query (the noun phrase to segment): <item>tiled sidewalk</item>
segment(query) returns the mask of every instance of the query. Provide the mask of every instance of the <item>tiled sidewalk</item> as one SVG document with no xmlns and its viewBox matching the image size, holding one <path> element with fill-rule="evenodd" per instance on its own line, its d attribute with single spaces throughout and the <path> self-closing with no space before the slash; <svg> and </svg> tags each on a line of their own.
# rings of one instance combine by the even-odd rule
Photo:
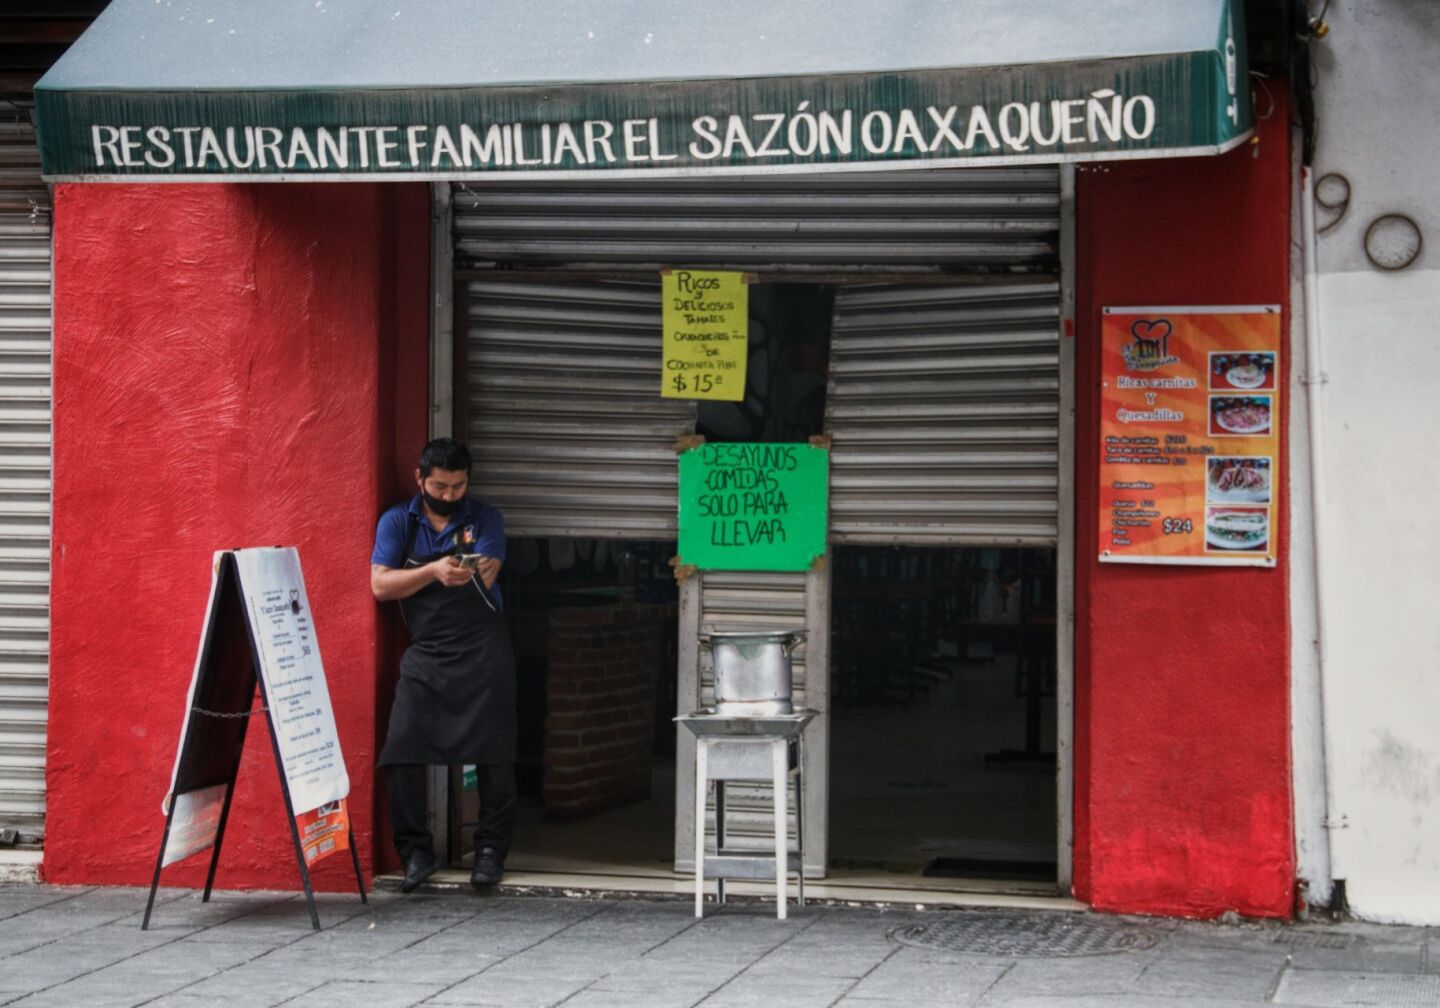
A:
<svg viewBox="0 0 1440 1008">
<path fill-rule="evenodd" d="M 219 893 L 206 905 L 194 891 L 164 890 L 148 931 L 139 930 L 146 891 L 126 888 L 75 889 L 0 885 L 0 1006 L 356 1006 L 467 1005 L 587 1008 L 804 1008 L 835 1005 L 856 1008 L 1015 1008 L 1123 1006 L 1440 1006 L 1440 930 L 1357 924 L 1219 924 L 1042 911 L 931 911 L 806 907 L 777 922 L 768 903 L 732 904 L 696 921 L 687 902 L 458 895 L 374 895 L 366 908 L 353 896 L 321 896 L 322 932 L 312 932 L 302 896 L 274 893 Z M 1037 942 L 1067 951 L 1115 946 L 1109 954 L 1061 955 L 1023 947 Z"/>
</svg>

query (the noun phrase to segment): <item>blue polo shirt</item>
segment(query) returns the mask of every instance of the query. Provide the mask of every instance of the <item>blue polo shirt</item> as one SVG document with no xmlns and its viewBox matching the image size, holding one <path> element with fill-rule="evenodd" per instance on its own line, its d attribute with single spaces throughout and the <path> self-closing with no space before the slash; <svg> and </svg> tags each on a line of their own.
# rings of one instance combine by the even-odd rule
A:
<svg viewBox="0 0 1440 1008">
<path fill-rule="evenodd" d="M 507 554 L 502 515 L 499 510 L 466 496 L 441 532 L 436 532 L 424 515 L 421 496 L 417 493 L 408 503 L 397 504 L 384 512 L 378 523 L 371 563 L 402 570 L 406 564 L 406 545 L 412 526 L 417 529 L 414 551 L 417 555 L 432 556 L 447 552 L 478 553 L 504 561 Z M 503 599 L 498 583 L 487 591 L 498 607 L 503 609 Z"/>
</svg>

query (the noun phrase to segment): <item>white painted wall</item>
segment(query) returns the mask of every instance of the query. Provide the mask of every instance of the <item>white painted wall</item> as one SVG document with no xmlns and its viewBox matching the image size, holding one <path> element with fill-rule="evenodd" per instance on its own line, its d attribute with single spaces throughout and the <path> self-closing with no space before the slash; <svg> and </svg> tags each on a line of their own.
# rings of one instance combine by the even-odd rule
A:
<svg viewBox="0 0 1440 1008">
<path fill-rule="evenodd" d="M 1440 4 L 1424 0 L 1332 0 L 1326 14 L 1331 34 L 1311 46 L 1318 77 L 1316 176 L 1341 171 L 1351 182 L 1351 206 L 1340 226 L 1318 238 L 1319 367 L 1326 378 L 1310 405 L 1320 410 L 1322 479 L 1318 500 L 1325 645 L 1323 713 L 1330 798 L 1330 855 L 1333 877 L 1345 880 L 1351 910 L 1362 918 L 1440 925 L 1440 548 L 1440 244 Z M 1416 263 L 1400 273 L 1385 273 L 1371 266 L 1362 250 L 1365 230 L 1376 215 L 1405 212 L 1419 223 L 1427 246 Z M 1314 610 L 1308 578 L 1296 578 L 1294 608 Z M 1307 547 L 1297 521 L 1295 549 Z"/>
</svg>

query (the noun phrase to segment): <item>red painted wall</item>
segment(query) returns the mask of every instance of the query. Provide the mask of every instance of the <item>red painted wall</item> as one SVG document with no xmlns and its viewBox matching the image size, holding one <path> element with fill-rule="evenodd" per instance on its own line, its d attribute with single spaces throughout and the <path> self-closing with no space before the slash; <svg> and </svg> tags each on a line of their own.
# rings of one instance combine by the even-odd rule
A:
<svg viewBox="0 0 1440 1008">
<path fill-rule="evenodd" d="M 208 592 L 213 549 L 278 544 L 299 546 L 351 784 L 356 838 L 368 873 L 377 853 L 373 763 L 388 696 L 393 628 L 368 591 L 368 561 L 378 510 L 406 490 L 404 476 L 427 431 L 428 192 L 424 185 L 264 185 L 63 185 L 56 188 L 52 650 L 44 877 L 55 883 L 148 884 L 164 824 L 159 806 L 167 788 Z M 221 887 L 299 887 L 267 732 L 257 720 L 247 739 L 217 883 Z M 355 884 L 347 858 L 334 856 L 316 867 L 317 886 L 342 890 Z M 207 858 L 201 855 L 165 871 L 167 884 L 202 885 Z"/>
<path fill-rule="evenodd" d="M 1284 560 L 1277 569 L 1210 569 L 1097 563 L 1099 325 L 1104 305 L 1283 304 L 1288 331 L 1290 155 L 1286 98 L 1273 81 L 1257 105 L 1276 104 L 1258 129 L 1259 142 L 1220 156 L 1087 166 L 1077 175 L 1077 595 L 1075 892 L 1098 908 L 1126 912 L 1210 916 L 1232 909 L 1246 915 L 1285 916 L 1292 911 L 1294 868 L 1289 736 L 1288 587 Z M 1281 495 L 1277 522 L 1282 559 L 1289 547 L 1289 511 Z M 1288 444 L 1288 398 L 1280 427 L 1282 444 Z"/>
</svg>

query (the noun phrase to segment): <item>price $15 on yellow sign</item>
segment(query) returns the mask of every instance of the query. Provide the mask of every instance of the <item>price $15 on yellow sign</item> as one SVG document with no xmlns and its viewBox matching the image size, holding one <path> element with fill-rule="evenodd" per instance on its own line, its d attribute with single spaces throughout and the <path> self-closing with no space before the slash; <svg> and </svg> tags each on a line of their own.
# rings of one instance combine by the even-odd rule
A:
<svg viewBox="0 0 1440 1008">
<path fill-rule="evenodd" d="M 661 397 L 739 401 L 744 399 L 748 353 L 748 284 L 755 276 L 739 272 L 669 269 L 662 271 L 663 368 Z"/>
</svg>

